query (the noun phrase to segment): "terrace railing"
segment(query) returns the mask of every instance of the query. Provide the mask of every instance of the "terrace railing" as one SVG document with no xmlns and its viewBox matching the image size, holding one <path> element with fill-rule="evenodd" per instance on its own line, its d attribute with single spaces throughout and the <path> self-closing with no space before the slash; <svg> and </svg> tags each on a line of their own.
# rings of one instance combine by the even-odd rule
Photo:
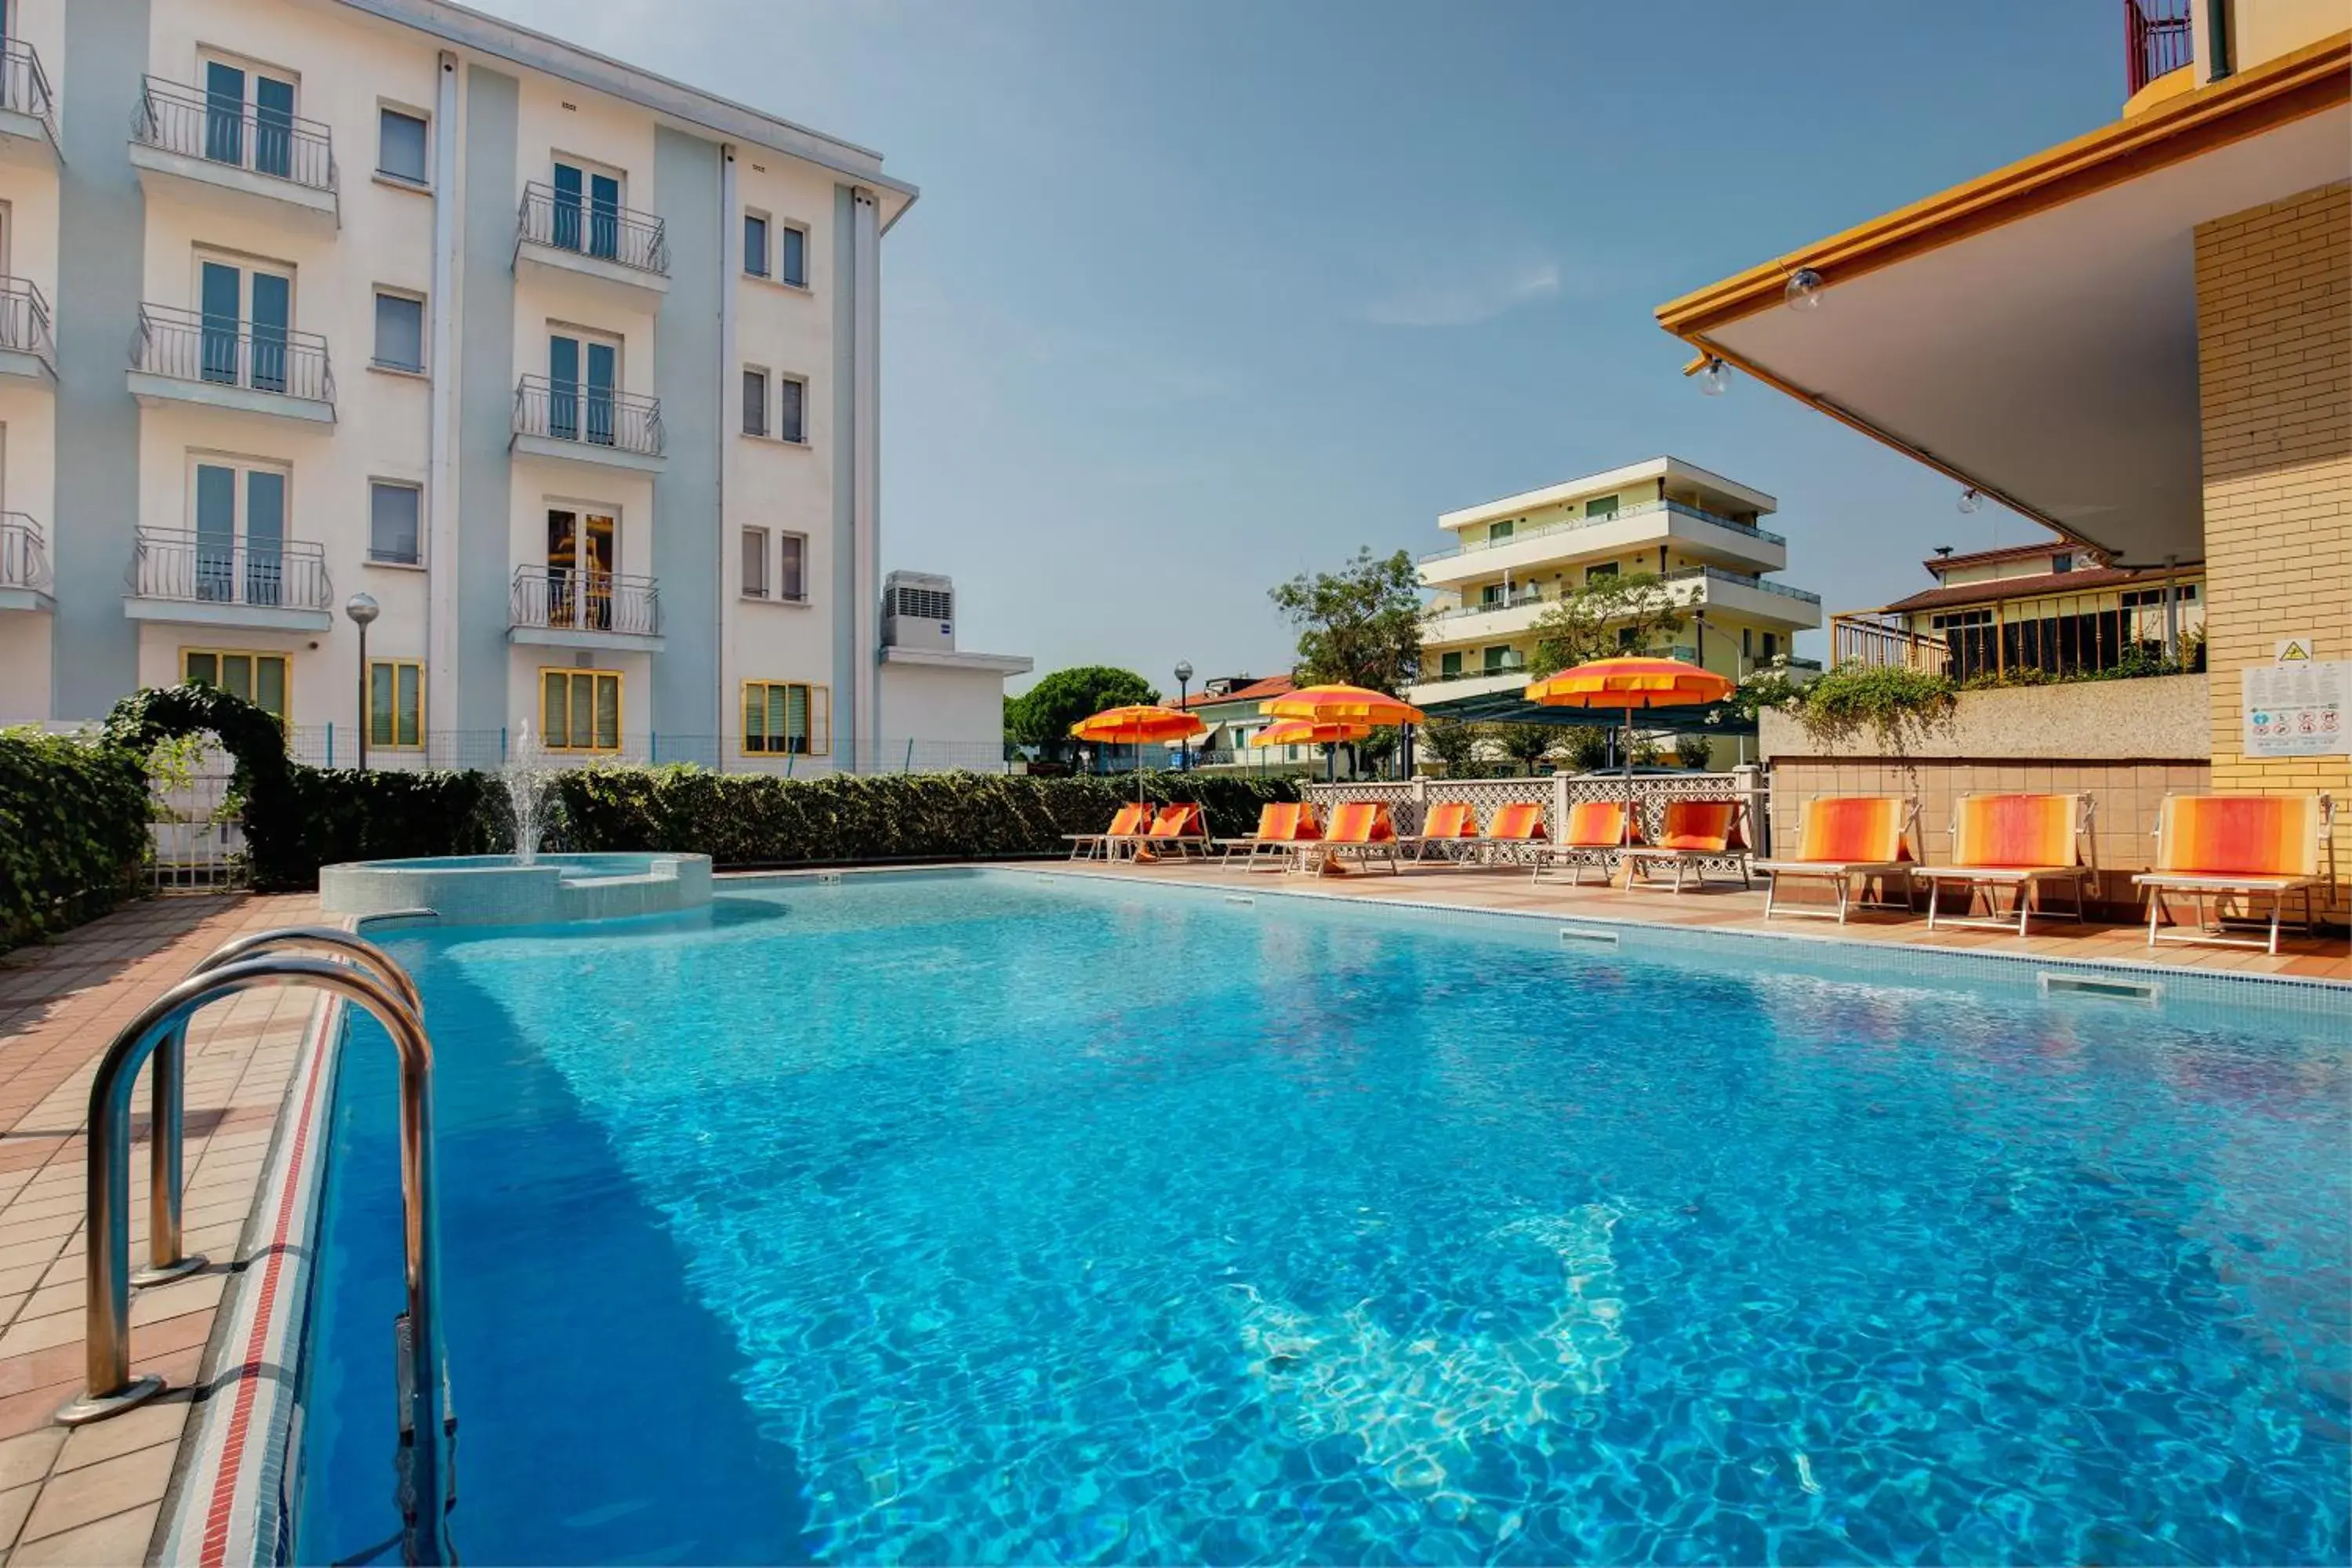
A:
<svg viewBox="0 0 2352 1568">
<path fill-rule="evenodd" d="M 226 385 L 331 404 L 336 395 L 326 340 L 321 335 L 150 303 L 142 303 L 131 351 L 131 365 L 137 371 L 175 380 Z"/>
<path fill-rule="evenodd" d="M 2124 0 L 2126 37 L 2127 95 L 2137 93 L 2156 79 L 2193 61 L 2193 36 L 2189 0 Z"/>
<path fill-rule="evenodd" d="M 659 399 L 576 382 L 557 382 L 542 376 L 526 375 L 520 380 L 515 394 L 512 427 L 515 434 L 604 447 L 654 458 L 664 454 L 665 437 Z"/>
<path fill-rule="evenodd" d="M 1717 581 L 1773 594 L 1818 606 L 1821 601 L 1819 595 L 1786 585 L 1759 575 L 1710 566 L 1699 566 L 1674 570 L 1664 574 L 1664 580 L 1669 583 Z"/>
<path fill-rule="evenodd" d="M 47 591 L 53 582 L 41 528 L 29 515 L 20 512 L 0 512 L 0 588 Z"/>
<path fill-rule="evenodd" d="M 1600 526 L 1645 515 L 1669 513 L 1699 520 L 1768 543 L 1786 545 L 1785 537 L 1750 523 L 1738 521 L 1676 501 L 1653 500 L 1624 507 L 1606 516 L 1573 518 L 1517 530 L 1506 538 L 1470 542 L 1421 555 L 1418 560 L 1424 563 L 1452 558 L 1488 549 L 1507 547 L 1528 540 L 1576 530 Z"/>
<path fill-rule="evenodd" d="M 656 579 L 570 568 L 526 565 L 516 569 L 510 591 L 510 625 L 519 627 L 598 632 L 646 637 L 659 635 L 660 609 Z"/>
<path fill-rule="evenodd" d="M 1387 805 L 1400 835 L 1418 833 L 1431 802 L 1463 802 L 1472 805 L 1481 833 L 1505 805 L 1533 804 L 1546 807 L 1548 830 L 1556 833 L 1576 803 L 1624 800 L 1627 784 L 1622 773 L 1601 773 L 1513 778 L 1415 778 L 1408 781 L 1310 783 L 1304 789 L 1325 821 L 1335 805 L 1350 801 L 1375 801 Z M 1757 854 L 1769 854 L 1769 812 L 1763 769 L 1748 765 L 1726 773 L 1635 773 L 1631 783 L 1644 833 L 1654 842 L 1668 802 L 1677 799 L 1737 800 L 1745 805 L 1753 832 L 1742 835 Z"/>
<path fill-rule="evenodd" d="M 1865 614 L 1841 614 L 1832 617 L 1832 667 L 1854 664 L 1872 668 L 1890 668 L 1938 675 L 1948 672 L 1950 648 L 1943 637 L 1911 631 L 1900 618 L 1880 618 Z"/>
<path fill-rule="evenodd" d="M 531 181 L 526 186 L 518 215 L 518 243 L 527 242 L 600 258 L 647 273 L 667 276 L 670 268 L 664 221 L 656 216 L 624 207 L 601 205 L 577 194 L 561 193 L 547 184 Z"/>
<path fill-rule="evenodd" d="M 315 190 L 336 191 L 339 175 L 329 126 L 319 121 L 151 76 L 146 78 L 131 121 L 131 138 L 142 145 L 286 181 Z"/>
<path fill-rule="evenodd" d="M 41 121 L 53 145 L 56 141 L 54 101 L 51 89 L 36 51 L 22 38 L 8 38 L 0 42 L 0 110 L 30 116 Z"/>
<path fill-rule="evenodd" d="M 35 354 L 55 370 L 55 349 L 49 305 L 37 285 L 28 279 L 0 277 L 0 349 Z"/>
<path fill-rule="evenodd" d="M 138 531 L 129 585 L 134 596 L 146 599 L 329 612 L 333 605 L 333 588 L 320 543 L 294 541 L 259 543 L 191 531 L 142 529 Z"/>
</svg>

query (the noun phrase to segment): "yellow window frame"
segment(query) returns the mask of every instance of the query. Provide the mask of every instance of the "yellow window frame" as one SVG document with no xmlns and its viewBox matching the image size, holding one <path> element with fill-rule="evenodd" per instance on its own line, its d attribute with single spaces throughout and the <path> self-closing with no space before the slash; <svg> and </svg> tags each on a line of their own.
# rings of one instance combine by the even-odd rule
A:
<svg viewBox="0 0 2352 1568">
<path fill-rule="evenodd" d="M 370 659 L 368 673 L 369 705 L 366 719 L 369 729 L 369 744 L 375 749 L 413 751 L 425 749 L 426 692 L 424 665 L 420 659 Z M 400 700 L 400 676 L 404 671 L 413 675 L 415 701 L 412 725 L 403 727 Z M 390 683 L 391 697 L 385 731 L 380 731 L 376 724 L 376 683 L 380 670 Z"/>
<path fill-rule="evenodd" d="M 625 690 L 620 671 L 558 667 L 541 667 L 539 673 L 540 746 L 546 751 L 577 753 L 613 753 L 620 751 L 625 731 Z M 589 699 L 589 744 L 572 744 L 572 710 L 579 692 L 584 689 Z M 551 679 L 562 679 L 565 692 L 562 722 L 559 723 L 550 703 Z M 610 738 L 608 742 L 599 721 L 604 707 L 599 695 L 609 687 L 612 693 Z"/>
<path fill-rule="evenodd" d="M 742 681 L 739 709 L 739 754 L 746 756 L 830 756 L 831 748 L 831 697 L 829 684 L 785 680 L 747 679 Z M 795 689 L 802 694 L 804 745 L 795 750 L 789 728 L 791 695 Z M 769 718 L 780 702 L 784 718 L 785 732 L 777 733 Z"/>
<path fill-rule="evenodd" d="M 205 682 L 225 690 L 233 690 L 220 676 L 223 661 L 232 658 L 254 660 L 247 699 L 259 706 L 258 664 L 264 660 L 276 660 L 279 666 L 280 710 L 272 714 L 283 727 L 291 727 L 291 654 L 282 650 L 263 650 L 183 646 L 179 650 L 178 664 L 182 683 L 198 683 L 190 673 L 191 658 L 208 658 L 214 661 L 214 679 Z"/>
</svg>

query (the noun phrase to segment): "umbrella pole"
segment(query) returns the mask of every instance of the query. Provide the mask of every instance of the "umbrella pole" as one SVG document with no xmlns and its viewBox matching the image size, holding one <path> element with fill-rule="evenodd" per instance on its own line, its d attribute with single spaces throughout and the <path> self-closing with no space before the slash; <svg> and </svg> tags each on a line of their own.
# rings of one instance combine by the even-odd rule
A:
<svg viewBox="0 0 2352 1568">
<path fill-rule="evenodd" d="M 1622 827 L 1622 842 L 1620 847 L 1630 847 L 1631 831 L 1634 808 L 1632 782 L 1632 723 L 1633 707 L 1629 704 L 1625 710 L 1625 726 L 1622 740 L 1623 748 L 1622 771 L 1626 809 Z M 1625 872 L 1630 881 L 1632 873 L 1628 867 Z"/>
</svg>

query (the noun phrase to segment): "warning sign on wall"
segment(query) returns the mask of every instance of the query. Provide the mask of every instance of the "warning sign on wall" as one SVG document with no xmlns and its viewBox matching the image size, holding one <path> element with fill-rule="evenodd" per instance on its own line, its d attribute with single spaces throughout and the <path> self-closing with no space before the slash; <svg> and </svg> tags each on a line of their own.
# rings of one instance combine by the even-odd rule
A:
<svg viewBox="0 0 2352 1568">
<path fill-rule="evenodd" d="M 2248 667 L 2242 671 L 2243 755 L 2270 757 L 2352 754 L 2352 731 L 2347 728 L 2347 709 L 2352 709 L 2352 662 L 2311 660 Z"/>
</svg>

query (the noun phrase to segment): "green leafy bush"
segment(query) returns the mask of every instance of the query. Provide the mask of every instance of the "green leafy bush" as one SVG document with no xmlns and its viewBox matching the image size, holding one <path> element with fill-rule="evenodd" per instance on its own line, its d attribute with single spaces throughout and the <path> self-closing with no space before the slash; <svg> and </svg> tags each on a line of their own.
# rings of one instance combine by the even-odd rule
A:
<svg viewBox="0 0 2352 1568">
<path fill-rule="evenodd" d="M 104 912 L 135 891 L 149 842 L 150 797 L 138 754 L 108 744 L 94 744 L 24 731 L 0 731 L 0 951 L 50 935 Z"/>
<path fill-rule="evenodd" d="M 1911 742 L 1949 723 L 1956 699 L 1956 685 L 1948 677 L 1895 667 L 1871 667 L 1851 662 L 1828 671 L 1800 688 L 1792 710 L 1810 734 L 1821 739 L 1843 742 L 1867 731 L 1891 752 L 1901 755 Z"/>
<path fill-rule="evenodd" d="M 502 784 L 495 774 L 467 771 L 332 771 L 298 765 L 291 770 L 287 798 L 292 816 L 291 830 L 268 835 L 275 856 L 265 871 L 257 855 L 255 864 L 256 883 L 270 886 L 313 886 L 319 866 L 352 860 L 502 852 L 512 848 Z M 247 837 L 252 842 L 254 823 L 247 821 Z"/>
</svg>

